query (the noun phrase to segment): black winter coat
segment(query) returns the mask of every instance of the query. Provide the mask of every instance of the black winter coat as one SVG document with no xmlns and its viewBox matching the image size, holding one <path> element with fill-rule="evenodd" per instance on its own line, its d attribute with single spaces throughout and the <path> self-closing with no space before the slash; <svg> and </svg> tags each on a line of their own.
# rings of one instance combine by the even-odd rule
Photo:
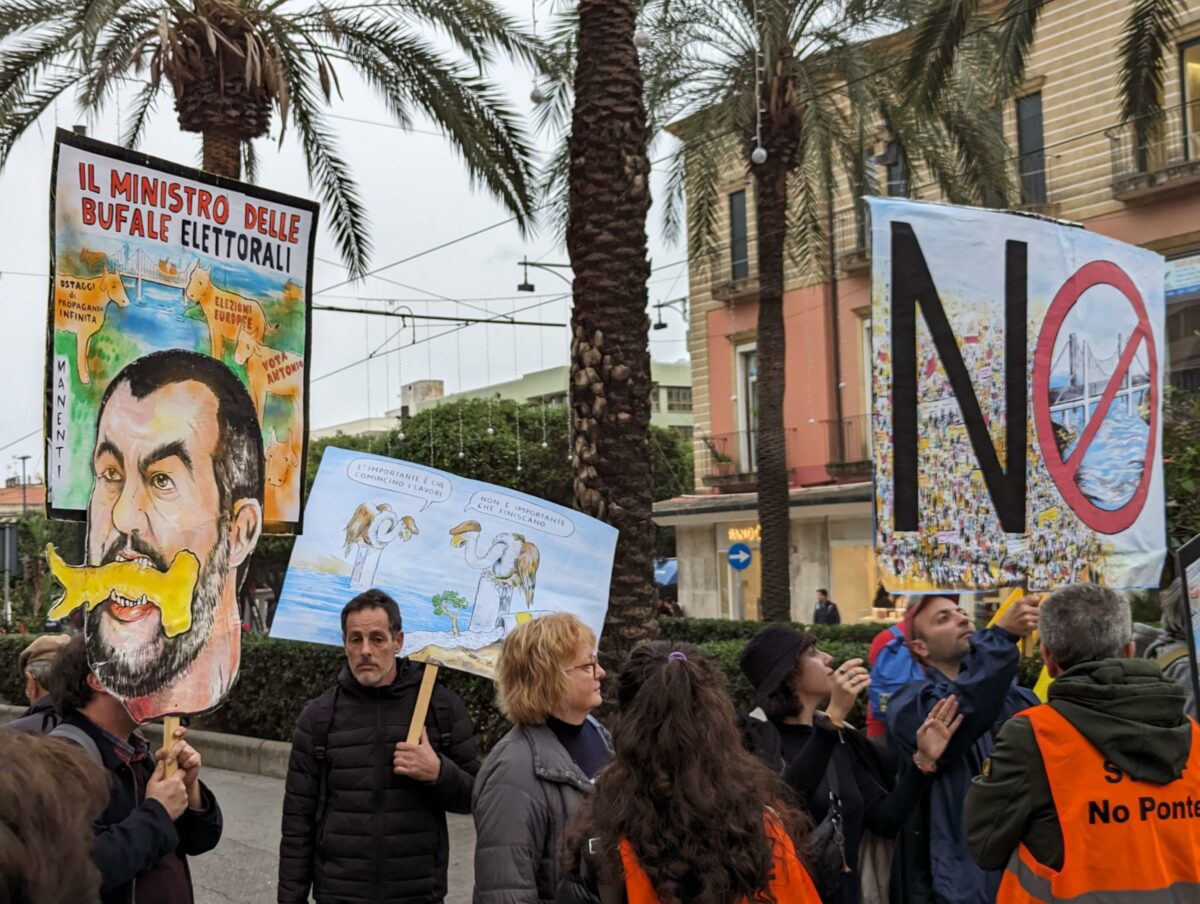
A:
<svg viewBox="0 0 1200 904">
<path fill-rule="evenodd" d="M 278 901 L 282 904 L 307 903 L 310 887 L 317 902 L 405 902 L 409 904 L 438 904 L 446 894 L 449 851 L 446 812 L 469 813 L 474 778 L 479 769 L 473 725 L 460 697 L 438 684 L 425 722 L 430 742 L 442 760 L 440 778 L 429 784 L 393 773 L 395 743 L 406 740 L 424 666 L 400 658 L 396 678 L 390 685 L 377 688 L 362 686 L 344 666 L 336 686 L 306 706 L 297 723 L 286 784 L 280 851 Z M 326 796 L 324 814 L 318 826 L 320 769 L 314 749 L 314 715 L 327 710 L 336 692 L 336 703 L 327 733 Z M 442 737 L 436 714 L 437 710 L 450 713 L 449 739 Z"/>
<path fill-rule="evenodd" d="M 145 799 L 145 785 L 153 771 L 153 761 L 150 757 L 130 763 L 124 762 L 98 728 L 82 714 L 71 712 L 62 717 L 64 721 L 85 731 L 96 744 L 101 754 L 103 767 L 108 771 L 110 794 L 106 809 L 94 825 L 95 837 L 92 850 L 92 860 L 101 873 L 101 904 L 131 904 L 156 897 L 139 880 L 155 868 L 167 854 L 174 852 L 181 861 L 190 886 L 187 857 L 203 854 L 216 847 L 222 834 L 222 814 L 211 791 L 201 783 L 204 812 L 186 810 L 174 823 L 158 801 Z M 186 904 L 179 900 L 163 904 Z"/>
</svg>

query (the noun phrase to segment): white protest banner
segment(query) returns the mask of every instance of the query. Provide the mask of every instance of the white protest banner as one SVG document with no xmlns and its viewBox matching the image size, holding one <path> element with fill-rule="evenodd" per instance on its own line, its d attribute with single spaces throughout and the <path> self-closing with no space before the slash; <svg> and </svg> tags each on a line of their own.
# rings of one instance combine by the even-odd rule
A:
<svg viewBox="0 0 1200 904">
<path fill-rule="evenodd" d="M 1163 260 L 1159 255 L 1065 224 L 988 210 L 870 198 L 872 225 L 873 422 L 877 555 L 883 582 L 889 591 L 980 590 L 1020 584 L 1040 590 L 1086 579 L 1121 588 L 1156 585 L 1165 553 L 1165 508 L 1161 459 L 1162 391 L 1165 362 Z M 948 532 L 959 532 L 960 543 L 945 544 Z"/>
</svg>

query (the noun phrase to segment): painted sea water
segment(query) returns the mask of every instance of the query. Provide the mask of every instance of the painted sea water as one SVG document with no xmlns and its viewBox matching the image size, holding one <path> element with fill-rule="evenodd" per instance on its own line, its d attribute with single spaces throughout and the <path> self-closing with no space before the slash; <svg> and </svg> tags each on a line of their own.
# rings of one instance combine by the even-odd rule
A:
<svg viewBox="0 0 1200 904">
<path fill-rule="evenodd" d="M 1091 445 L 1086 451 L 1075 478 L 1076 484 L 1088 499 L 1099 508 L 1111 511 L 1123 507 L 1134 494 L 1144 474 L 1147 444 L 1149 440 L 1149 425 L 1135 412 L 1129 415 L 1122 410 L 1110 410 Z M 1077 441 L 1066 448 L 1068 461 Z"/>
<path fill-rule="evenodd" d="M 330 618 L 330 602 L 340 599 L 347 602 L 362 591 L 350 588 L 350 574 L 331 574 L 292 567 L 287 572 L 282 595 L 288 599 L 290 605 L 279 613 L 272 629 L 273 633 L 285 633 L 289 636 L 304 636 L 315 642 L 341 646 L 340 620 Z M 417 632 L 449 632 L 451 628 L 450 619 L 433 615 L 431 599 L 421 594 L 392 585 L 388 589 L 389 594 L 397 601 L 403 613 L 403 629 L 406 634 Z"/>
</svg>

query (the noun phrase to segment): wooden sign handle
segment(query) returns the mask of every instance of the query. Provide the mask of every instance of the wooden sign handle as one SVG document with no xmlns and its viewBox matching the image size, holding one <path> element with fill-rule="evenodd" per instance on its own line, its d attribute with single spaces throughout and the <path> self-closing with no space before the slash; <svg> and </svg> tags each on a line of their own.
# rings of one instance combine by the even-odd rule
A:
<svg viewBox="0 0 1200 904">
<path fill-rule="evenodd" d="M 425 721 L 438 673 L 438 665 L 426 663 L 407 738 L 407 744 L 418 746 Z"/>
<path fill-rule="evenodd" d="M 165 716 L 163 719 L 163 750 L 170 750 L 175 742 L 175 732 L 180 726 L 180 716 Z M 165 763 L 164 776 L 169 778 L 176 772 L 178 767 L 177 762 L 173 759 L 167 759 Z"/>
</svg>

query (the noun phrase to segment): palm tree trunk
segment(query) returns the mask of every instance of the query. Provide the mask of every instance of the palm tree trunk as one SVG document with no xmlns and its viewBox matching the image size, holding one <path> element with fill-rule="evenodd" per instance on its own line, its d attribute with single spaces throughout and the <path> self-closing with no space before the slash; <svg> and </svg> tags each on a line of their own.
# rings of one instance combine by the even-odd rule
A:
<svg viewBox="0 0 1200 904">
<path fill-rule="evenodd" d="M 202 169 L 209 173 L 234 179 L 241 179 L 242 148 L 242 142 L 239 137 L 229 132 L 214 130 L 207 130 L 202 133 Z"/>
<path fill-rule="evenodd" d="M 632 0 L 580 0 L 574 112 L 570 145 L 568 249 L 575 276 L 572 327 L 570 404 L 572 413 L 575 506 L 619 529 L 606 625 L 600 655 L 606 669 L 621 665 L 632 646 L 657 633 L 652 563 L 655 539 L 652 517 L 653 463 L 649 433 L 651 388 L 646 285 L 649 273 L 645 225 L 650 203 L 648 134 L 638 55 L 633 42 L 637 4 Z"/>
<path fill-rule="evenodd" d="M 766 621 L 785 621 L 791 619 L 791 602 L 789 488 L 784 410 L 786 345 L 783 309 L 785 228 L 787 217 L 787 167 L 782 155 L 768 145 L 770 152 L 766 162 L 756 167 L 756 198 L 759 292 L 756 347 L 758 360 L 757 455 L 757 487 L 761 541 L 762 594 L 761 613 Z"/>
</svg>

